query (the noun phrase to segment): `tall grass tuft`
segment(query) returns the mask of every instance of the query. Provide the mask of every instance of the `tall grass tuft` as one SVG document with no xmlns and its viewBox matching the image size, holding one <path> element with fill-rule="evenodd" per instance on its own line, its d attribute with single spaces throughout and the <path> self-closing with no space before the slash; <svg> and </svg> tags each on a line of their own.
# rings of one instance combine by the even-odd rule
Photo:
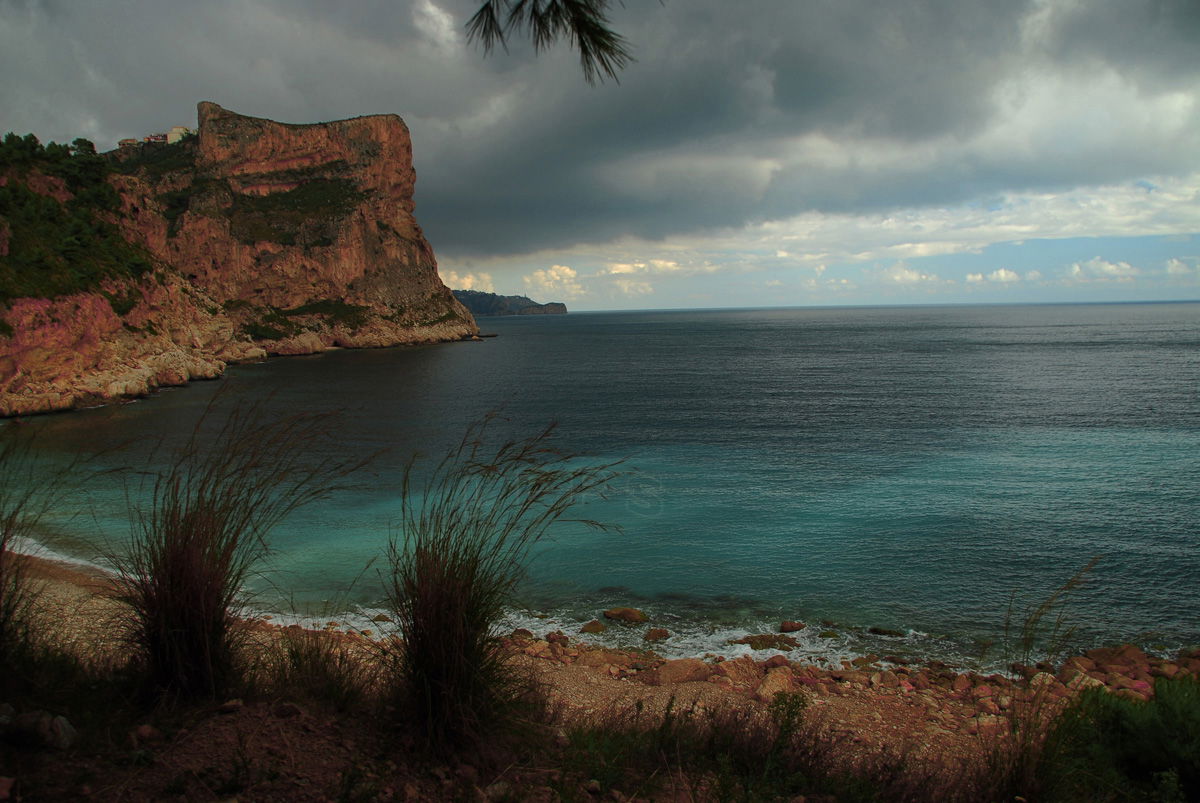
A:
<svg viewBox="0 0 1200 803">
<path fill-rule="evenodd" d="M 1061 713 L 1061 703 L 1048 684 L 1029 685 L 1023 696 L 1018 696 L 1008 714 L 1008 729 L 991 744 L 971 781 L 972 788 L 990 791 L 1005 800 L 1020 796 L 1035 797 L 1042 783 L 1039 779 L 1040 768 L 1044 765 L 1046 736 Z M 1099 560 L 1097 555 L 1042 601 L 1024 607 L 1019 625 L 1014 625 L 1016 610 L 1016 594 L 1010 601 L 1004 626 L 1004 655 L 1011 669 L 1029 676 L 1038 669 L 1054 671 L 1054 667 L 1068 651 L 1076 631 L 1067 614 L 1066 603 L 1073 592 L 1082 586 Z M 1029 665 L 1038 660 L 1035 668 Z"/>
<path fill-rule="evenodd" d="M 480 746 L 531 714 L 525 706 L 538 703 L 530 683 L 498 648 L 496 628 L 524 570 L 529 550 L 587 496 L 604 493 L 618 474 L 616 463 L 585 463 L 551 445 L 553 426 L 522 440 L 507 440 L 493 450 L 485 444 L 491 416 L 470 428 L 458 446 L 451 449 L 424 480 L 418 483 L 415 458 L 408 466 L 403 481 L 402 519 L 389 544 L 386 592 L 400 633 L 384 654 L 392 686 L 402 710 L 415 720 L 434 752 Z M 584 521 L 588 526 L 603 528 L 598 522 Z"/>
<path fill-rule="evenodd" d="M 32 648 L 35 635 L 34 616 L 38 590 L 29 575 L 27 561 L 17 550 L 21 540 L 28 536 L 46 510 L 49 500 L 41 493 L 29 459 L 30 440 L 12 423 L 0 426 L 0 685 L 0 690 L 6 690 Z"/>
<path fill-rule="evenodd" d="M 18 684 L 35 680 L 39 672 L 35 665 L 52 643 L 38 617 L 38 599 L 42 585 L 31 576 L 29 558 L 21 551 L 32 539 L 46 516 L 60 504 L 79 479 L 80 464 L 87 458 L 77 458 L 48 471 L 37 463 L 34 454 L 36 437 L 19 422 L 0 423 L 0 691 L 13 691 Z"/>
<path fill-rule="evenodd" d="M 266 422 L 266 411 L 256 405 L 237 407 L 213 433 L 205 433 L 205 425 L 217 415 L 212 404 L 197 423 L 187 443 L 175 452 L 168 467 L 154 478 L 148 507 L 133 509 L 134 530 L 126 553 L 112 557 L 118 569 L 115 597 L 126 606 L 126 636 L 136 665 L 155 690 L 174 698 L 193 699 L 218 696 L 237 686 L 243 669 L 238 654 L 247 632 L 238 619 L 244 608 L 243 585 L 269 551 L 268 532 L 296 509 L 326 496 L 365 462 L 316 457 L 327 435 L 331 414 L 301 414 Z"/>
</svg>

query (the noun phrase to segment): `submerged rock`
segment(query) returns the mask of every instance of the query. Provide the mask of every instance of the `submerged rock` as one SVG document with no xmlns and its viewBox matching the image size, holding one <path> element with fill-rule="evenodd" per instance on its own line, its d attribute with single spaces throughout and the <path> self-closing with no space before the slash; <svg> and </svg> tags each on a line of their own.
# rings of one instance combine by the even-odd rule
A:
<svg viewBox="0 0 1200 803">
<path fill-rule="evenodd" d="M 729 644 L 744 644 L 750 646 L 754 650 L 778 649 L 784 651 L 789 651 L 799 646 L 798 641 L 793 637 L 782 634 L 761 634 L 757 635 L 749 635 L 730 641 Z"/>
<path fill-rule="evenodd" d="M 628 623 L 644 623 L 649 621 L 649 616 L 639 609 L 628 607 L 618 607 L 604 611 L 603 616 L 608 619 Z"/>
</svg>

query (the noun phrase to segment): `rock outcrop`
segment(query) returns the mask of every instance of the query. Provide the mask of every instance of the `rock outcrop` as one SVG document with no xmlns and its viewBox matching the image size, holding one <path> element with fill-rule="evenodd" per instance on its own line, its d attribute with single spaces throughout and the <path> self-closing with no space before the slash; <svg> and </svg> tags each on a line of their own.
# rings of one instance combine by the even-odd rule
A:
<svg viewBox="0 0 1200 803">
<path fill-rule="evenodd" d="M 343 347 L 375 347 L 456 340 L 479 332 L 471 314 L 438 279 L 435 256 L 414 217 L 414 174 L 408 129 L 397 115 L 378 115 L 326 123 L 291 125 L 237 114 L 203 101 L 198 107 L 198 134 L 171 145 L 149 143 L 107 154 L 112 166 L 107 181 L 119 192 L 119 207 L 100 216 L 143 254 L 150 268 L 130 276 L 109 276 L 80 292 L 0 299 L 0 416 L 66 409 L 145 394 L 160 386 L 219 376 L 227 363 Z M 8 181 L 63 204 L 73 197 L 64 182 L 32 170 L 21 174 L 0 164 L 0 187 Z M 0 260 L 7 257 L 19 232 L 0 216 Z"/>
<path fill-rule="evenodd" d="M 487 292 L 468 290 L 453 290 L 454 296 L 470 310 L 473 315 L 480 316 L 552 314 L 566 314 L 568 310 L 562 302 L 539 303 L 521 295 L 505 296 Z"/>
</svg>

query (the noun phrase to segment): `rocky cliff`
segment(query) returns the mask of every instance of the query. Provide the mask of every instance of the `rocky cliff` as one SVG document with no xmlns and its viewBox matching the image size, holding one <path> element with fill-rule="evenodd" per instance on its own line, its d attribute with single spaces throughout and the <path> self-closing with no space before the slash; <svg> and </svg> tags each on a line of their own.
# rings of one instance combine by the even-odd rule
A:
<svg viewBox="0 0 1200 803">
<path fill-rule="evenodd" d="M 393 114 L 306 125 L 291 125 L 235 114 L 212 103 L 200 103 L 198 134 L 171 145 L 146 143 L 107 154 L 101 181 L 116 190 L 114 201 L 98 204 L 82 224 L 76 221 L 98 186 L 74 180 L 79 163 L 46 161 L 49 144 L 37 159 L 0 161 L 0 237 L 0 416 L 56 410 L 144 394 L 159 386 L 218 376 L 227 363 L 343 347 L 370 347 L 455 340 L 478 332 L 473 317 L 438 279 L 435 256 L 414 218 L 411 142 L 405 123 Z M 94 232 L 116 256 L 106 262 L 88 262 L 88 243 L 59 236 L 68 224 Z"/>
</svg>

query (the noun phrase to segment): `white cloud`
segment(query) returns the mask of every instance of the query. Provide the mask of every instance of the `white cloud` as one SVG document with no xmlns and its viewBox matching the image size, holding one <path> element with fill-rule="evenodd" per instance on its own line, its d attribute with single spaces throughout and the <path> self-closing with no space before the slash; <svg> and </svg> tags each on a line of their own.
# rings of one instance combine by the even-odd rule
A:
<svg viewBox="0 0 1200 803">
<path fill-rule="evenodd" d="M 882 276 L 885 281 L 898 284 L 916 284 L 942 281 L 936 274 L 926 273 L 915 270 L 902 262 L 897 262 L 882 272 Z"/>
<path fill-rule="evenodd" d="M 981 283 L 985 281 L 983 273 L 968 273 L 965 278 L 968 283 Z"/>
<path fill-rule="evenodd" d="M 1125 262 L 1111 262 L 1100 257 L 1095 257 L 1084 262 L 1073 263 L 1067 270 L 1067 276 L 1070 281 L 1081 282 L 1097 281 L 1106 282 L 1116 281 L 1130 282 L 1142 274 L 1141 270 Z"/>
<path fill-rule="evenodd" d="M 1179 277 L 1196 276 L 1200 276 L 1200 263 L 1189 266 L 1183 259 L 1173 258 L 1167 261 L 1166 266 L 1166 271 L 1169 276 Z"/>
<path fill-rule="evenodd" d="M 453 17 L 431 0 L 418 0 L 413 7 L 413 23 L 428 42 L 444 53 L 451 53 L 460 47 L 461 41 L 458 31 L 458 27 Z"/>
<path fill-rule="evenodd" d="M 566 265 L 553 265 L 546 269 L 539 269 L 524 277 L 524 284 L 527 291 L 536 296 L 535 300 L 547 299 L 552 300 L 573 299 L 581 297 L 586 292 L 581 283 L 577 281 L 577 271 Z"/>
<path fill-rule="evenodd" d="M 467 273 L 459 273 L 455 270 L 439 269 L 439 274 L 444 284 L 451 289 L 484 291 L 485 292 L 495 292 L 493 281 L 491 274 L 483 272 Z"/>
<path fill-rule="evenodd" d="M 624 295 L 629 296 L 649 295 L 655 291 L 653 287 L 649 282 L 638 280 L 621 278 L 614 280 L 614 284 Z"/>
<path fill-rule="evenodd" d="M 1020 276 L 1015 272 L 1004 268 L 1000 268 L 988 274 L 988 280 L 992 282 L 1009 283 L 1020 281 Z"/>
<path fill-rule="evenodd" d="M 1038 282 L 1043 279 L 1043 275 L 1040 271 L 1036 270 L 1032 270 L 1025 273 L 1025 280 L 1031 282 Z"/>
<path fill-rule="evenodd" d="M 678 260 L 662 258 L 652 258 L 609 263 L 605 272 L 612 275 L 631 274 L 654 274 L 658 275 L 671 274 L 688 274 L 713 272 L 713 265 L 683 265 Z"/>
</svg>

